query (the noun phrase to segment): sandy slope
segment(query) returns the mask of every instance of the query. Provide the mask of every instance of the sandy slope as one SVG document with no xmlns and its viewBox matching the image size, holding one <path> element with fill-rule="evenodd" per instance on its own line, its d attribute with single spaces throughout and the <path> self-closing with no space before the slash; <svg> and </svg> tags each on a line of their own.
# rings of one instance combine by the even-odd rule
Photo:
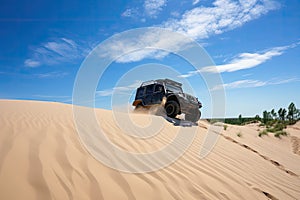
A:
<svg viewBox="0 0 300 200">
<path fill-rule="evenodd" d="M 198 127 L 191 128 L 197 130 L 197 135 L 192 145 L 184 155 L 170 166 L 155 172 L 140 174 L 123 173 L 107 167 L 96 160 L 82 147 L 74 125 L 71 105 L 56 103 L 45 102 L 0 100 L 0 199 L 269 199 L 300 199 L 300 123 L 286 129 L 291 135 L 278 140 L 271 135 L 258 138 L 258 125 L 238 126 L 229 126 L 227 130 L 222 132 L 214 149 L 206 158 L 201 160 L 197 157 L 201 145 L 205 137 L 208 125 L 205 121 L 201 121 Z M 164 146 L 177 132 L 180 127 L 175 127 L 167 122 L 162 117 L 132 114 L 132 119 L 138 122 L 147 124 L 153 117 L 163 121 L 164 126 L 159 135 L 147 140 L 135 140 L 123 134 L 122 130 L 116 125 L 111 111 L 97 110 L 97 114 L 103 128 L 107 133 L 109 138 L 123 149 L 135 152 L 147 152 Z M 236 135 L 240 132 L 242 137 Z"/>
</svg>

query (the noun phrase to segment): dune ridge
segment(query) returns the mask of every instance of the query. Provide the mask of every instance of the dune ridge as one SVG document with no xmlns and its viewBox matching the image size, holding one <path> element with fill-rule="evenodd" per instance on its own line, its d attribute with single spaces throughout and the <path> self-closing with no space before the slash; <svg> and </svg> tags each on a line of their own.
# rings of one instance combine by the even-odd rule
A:
<svg viewBox="0 0 300 200">
<path fill-rule="evenodd" d="M 258 137 L 258 126 L 254 124 L 243 126 L 228 125 L 228 129 L 221 132 L 216 145 L 212 152 L 203 160 L 198 157 L 200 148 L 205 138 L 209 124 L 205 121 L 199 121 L 199 127 L 188 127 L 198 132 L 190 148 L 175 162 L 169 166 L 154 172 L 137 174 L 125 173 L 109 168 L 98 161 L 84 148 L 79 139 L 73 119 L 72 106 L 67 104 L 48 102 L 9 100 L 0 100 L 0 199 L 300 199 L 300 156 L 299 152 L 300 134 L 300 123 L 287 128 L 289 136 L 279 139 L 272 136 Z M 117 125 L 111 111 L 97 109 L 96 114 L 109 139 L 123 149 L 134 152 L 148 152 L 163 147 L 174 137 L 180 127 L 176 127 L 166 121 L 162 117 L 131 113 L 131 119 L 142 124 L 154 118 L 162 121 L 163 127 L 159 135 L 145 140 L 138 140 L 128 137 Z M 241 137 L 236 136 L 238 132 L 242 133 Z"/>
</svg>

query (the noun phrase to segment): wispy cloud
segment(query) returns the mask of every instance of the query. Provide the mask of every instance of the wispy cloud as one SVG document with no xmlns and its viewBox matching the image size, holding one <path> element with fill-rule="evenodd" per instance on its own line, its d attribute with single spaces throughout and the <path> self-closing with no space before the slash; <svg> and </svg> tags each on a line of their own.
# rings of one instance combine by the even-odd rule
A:
<svg viewBox="0 0 300 200">
<path fill-rule="evenodd" d="M 171 34 L 162 29 L 148 29 L 150 30 L 144 33 L 139 36 L 133 35 L 117 38 L 117 37 L 108 44 L 102 46 L 101 50 L 99 50 L 98 55 L 103 58 L 110 58 L 115 61 L 121 63 L 134 62 L 139 61 L 146 58 L 150 58 L 159 59 L 163 58 L 169 54 L 169 52 L 163 50 L 170 50 L 171 48 L 173 52 L 185 49 L 190 43 L 190 40 L 184 40 L 182 36 L 178 34 Z"/>
<path fill-rule="evenodd" d="M 11 76 L 17 77 L 20 78 L 37 78 L 41 79 L 52 78 L 62 78 L 68 75 L 69 74 L 68 72 L 56 71 L 50 71 L 52 72 L 36 73 L 30 74 L 26 74 L 19 72 L 0 72 L 0 75 Z"/>
<path fill-rule="evenodd" d="M 135 82 L 127 86 L 121 86 L 115 87 L 111 89 L 96 91 L 96 96 L 111 96 L 113 93 L 126 94 L 130 93 L 135 89 L 141 85 L 142 81 L 138 80 L 135 81 Z"/>
<path fill-rule="evenodd" d="M 218 85 L 211 89 L 213 90 L 228 89 L 247 88 L 252 88 L 265 86 L 272 85 L 276 85 L 289 83 L 294 82 L 299 82 L 300 80 L 299 78 L 291 78 L 287 79 L 275 79 L 267 81 L 254 80 L 250 79 L 240 80 L 229 83 L 226 83 L 222 85 Z"/>
<path fill-rule="evenodd" d="M 163 7 L 166 6 L 167 0 L 145 0 L 144 4 L 144 8 L 145 12 L 148 16 L 152 18 L 156 18 L 158 14 L 162 11 Z"/>
<path fill-rule="evenodd" d="M 241 75 L 244 77 L 248 77 L 253 75 L 253 73 L 249 73 Z"/>
<path fill-rule="evenodd" d="M 208 38 L 213 35 L 219 34 L 240 27 L 250 21 L 258 18 L 272 10 L 279 9 L 280 4 L 272 0 L 254 0 L 244 1 L 222 0 L 215 0 L 211 7 L 197 6 L 199 0 L 194 0 L 193 2 L 197 7 L 187 11 L 181 16 L 174 16 L 170 19 L 156 26 L 169 29 L 173 31 L 181 33 L 198 41 L 202 39 Z M 159 38 L 161 41 L 165 40 L 164 45 L 172 46 L 176 49 L 180 49 L 184 44 L 176 38 L 174 39 L 170 35 L 159 36 L 157 39 L 157 34 L 152 34 L 150 33 L 143 37 L 135 39 L 135 41 L 118 41 L 109 49 L 109 53 L 112 50 L 119 53 L 128 52 L 127 50 L 139 50 L 123 56 L 116 62 L 132 62 L 139 61 L 145 58 L 163 58 L 168 55 L 168 53 L 154 50 L 145 49 L 143 43 L 154 48 Z M 143 6 L 145 11 L 144 14 L 140 14 L 140 12 L 136 12 L 137 8 L 129 8 L 121 15 L 124 16 L 131 17 L 137 14 L 144 18 L 144 15 L 151 16 L 155 18 L 166 4 L 167 0 L 146 0 Z M 240 55 L 242 59 L 252 55 Z M 164 38 L 168 38 L 172 38 L 167 40 Z M 138 49 L 142 46 L 142 50 Z"/>
<path fill-rule="evenodd" d="M 32 68 L 40 66 L 41 64 L 39 61 L 31 59 L 27 59 L 24 61 L 24 65 L 28 67 L 32 67 Z"/>
<path fill-rule="evenodd" d="M 122 17 L 137 18 L 141 18 L 141 21 L 145 21 L 146 19 L 144 18 L 156 18 L 166 5 L 167 4 L 167 0 L 145 0 L 142 5 L 142 7 L 135 7 L 127 8 L 121 15 Z"/>
<path fill-rule="evenodd" d="M 193 3 L 191 4 L 195 5 L 199 3 L 201 1 L 199 0 L 193 0 Z"/>
<path fill-rule="evenodd" d="M 136 8 L 128 8 L 120 15 L 123 17 L 133 17 L 137 15 L 138 13 L 138 9 Z"/>
<path fill-rule="evenodd" d="M 42 73 L 38 74 L 34 74 L 32 75 L 38 78 L 62 78 L 68 75 L 68 73 L 66 72 L 57 71 L 53 71 L 53 72 Z"/>
<path fill-rule="evenodd" d="M 42 65 L 52 65 L 64 63 L 72 63 L 79 59 L 83 58 L 88 52 L 89 48 L 83 47 L 74 41 L 70 39 L 64 38 L 60 38 L 55 40 L 44 43 L 36 47 L 32 48 L 32 56 L 24 61 L 24 65 L 27 67 L 38 67 Z"/>
<path fill-rule="evenodd" d="M 191 71 L 186 74 L 180 75 L 180 77 L 185 78 L 193 76 L 200 72 L 200 73 L 204 72 L 209 73 L 216 73 L 231 72 L 252 68 L 257 66 L 273 58 L 273 57 L 282 55 L 285 51 L 291 48 L 293 48 L 299 45 L 300 44 L 299 42 L 290 45 L 277 47 L 254 53 L 243 53 L 239 54 L 226 64 L 214 66 L 208 66 L 196 71 Z"/>
<path fill-rule="evenodd" d="M 280 4 L 272 0 L 251 0 L 245 1 L 221 0 L 217 0 L 213 2 L 213 6 L 209 7 L 200 6 L 187 11 L 183 15 L 180 19 L 171 19 L 165 22 L 162 26 L 170 29 L 184 34 L 192 38 L 197 39 L 202 39 L 210 37 L 212 35 L 220 34 L 226 31 L 234 29 L 241 26 L 246 23 L 255 19 L 256 19 L 272 10 L 279 8 Z M 194 1 L 195 4 L 199 2 Z"/>
<path fill-rule="evenodd" d="M 210 72 L 214 73 L 221 72 L 219 73 L 228 72 L 232 72 L 236 71 L 255 67 L 273 58 L 273 57 L 283 55 L 284 51 L 292 47 L 294 47 L 294 45 L 288 45 L 290 46 L 275 47 L 271 49 L 266 50 L 262 52 L 252 53 L 242 53 L 238 55 L 232 60 L 227 64 L 221 65 L 219 65 L 215 67 L 206 67 L 201 70 L 203 72 Z"/>
</svg>

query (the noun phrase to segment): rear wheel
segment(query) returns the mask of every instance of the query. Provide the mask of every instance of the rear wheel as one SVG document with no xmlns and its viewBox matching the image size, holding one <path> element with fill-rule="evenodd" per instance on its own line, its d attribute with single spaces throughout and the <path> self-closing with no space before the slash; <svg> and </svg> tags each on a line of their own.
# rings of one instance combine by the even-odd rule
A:
<svg viewBox="0 0 300 200">
<path fill-rule="evenodd" d="M 143 107 L 142 104 L 138 104 L 136 107 L 136 109 L 139 109 Z"/>
<path fill-rule="evenodd" d="M 137 106 L 136 104 L 134 111 L 141 111 L 143 107 L 143 106 L 140 102 Z"/>
<path fill-rule="evenodd" d="M 175 118 L 177 114 L 178 114 L 180 110 L 179 105 L 176 101 L 171 100 L 167 102 L 165 106 L 166 113 L 168 117 Z"/>
<path fill-rule="evenodd" d="M 196 110 L 195 110 L 190 113 L 185 115 L 185 120 L 193 122 L 197 122 L 200 118 L 201 117 L 201 113 L 198 109 Z"/>
</svg>

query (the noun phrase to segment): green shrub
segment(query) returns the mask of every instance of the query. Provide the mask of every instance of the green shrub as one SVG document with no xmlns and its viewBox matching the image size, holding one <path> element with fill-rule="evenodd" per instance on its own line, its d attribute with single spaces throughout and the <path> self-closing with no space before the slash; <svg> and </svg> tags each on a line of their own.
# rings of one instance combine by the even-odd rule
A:
<svg viewBox="0 0 300 200">
<path fill-rule="evenodd" d="M 287 136 L 287 133 L 286 132 L 281 130 L 282 131 L 278 131 L 274 133 L 274 136 L 280 138 L 282 137 L 280 136 Z"/>
<path fill-rule="evenodd" d="M 269 132 L 275 133 L 276 132 L 281 131 L 286 128 L 286 124 L 282 123 L 277 123 L 271 127 L 268 127 L 267 130 Z"/>
<path fill-rule="evenodd" d="M 238 137 L 242 137 L 242 133 L 240 132 L 238 132 L 237 135 Z"/>
<path fill-rule="evenodd" d="M 258 135 L 260 137 L 265 136 L 263 135 L 268 135 L 268 134 L 267 130 L 262 130 L 264 131 L 260 131 Z"/>
<path fill-rule="evenodd" d="M 268 120 L 266 124 L 267 128 L 270 127 L 274 126 L 274 123 L 275 125 L 277 121 L 275 120 L 270 120 L 269 122 Z"/>
<path fill-rule="evenodd" d="M 226 131 L 228 126 L 227 125 L 223 125 L 224 130 Z"/>
</svg>

